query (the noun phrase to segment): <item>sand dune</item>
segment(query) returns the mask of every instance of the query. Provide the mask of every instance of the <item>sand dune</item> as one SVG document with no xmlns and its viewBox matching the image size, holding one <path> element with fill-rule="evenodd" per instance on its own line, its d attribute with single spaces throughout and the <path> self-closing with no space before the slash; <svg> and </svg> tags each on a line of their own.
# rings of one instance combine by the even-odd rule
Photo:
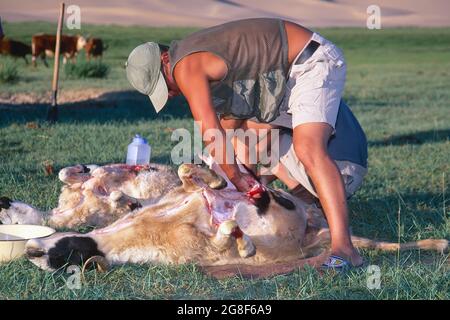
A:
<svg viewBox="0 0 450 320">
<path fill-rule="evenodd" d="M 375 3 L 380 6 L 382 27 L 405 26 L 450 26 L 450 1 L 444 0 L 342 0 L 191 0 L 77 0 L 76 4 L 80 6 L 82 22 L 101 24 L 139 25 L 160 26 L 193 26 L 204 27 L 232 20 L 254 17 L 280 17 L 309 26 L 355 26 L 366 27 L 367 11 L 368 6 Z M 60 0 L 41 0 L 37 1 L 23 0 L 0 0 L 0 16 L 7 21 L 26 21 L 39 20 L 56 21 L 57 12 Z"/>
</svg>

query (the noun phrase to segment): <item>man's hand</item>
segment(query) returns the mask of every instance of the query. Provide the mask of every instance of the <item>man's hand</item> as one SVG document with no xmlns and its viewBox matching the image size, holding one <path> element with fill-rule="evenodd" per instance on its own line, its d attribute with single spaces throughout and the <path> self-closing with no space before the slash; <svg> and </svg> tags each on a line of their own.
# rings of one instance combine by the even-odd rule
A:
<svg viewBox="0 0 450 320">
<path fill-rule="evenodd" d="M 244 174 L 240 173 L 240 174 L 230 177 L 231 182 L 233 183 L 238 190 L 245 193 L 249 192 L 252 187 L 258 183 L 250 174 Z"/>
<path fill-rule="evenodd" d="M 241 174 L 231 177 L 231 181 L 236 187 L 239 191 L 244 192 L 247 196 L 250 202 L 258 208 L 260 214 L 264 213 L 268 207 L 270 202 L 270 197 L 267 188 L 258 181 L 250 174 Z"/>
</svg>

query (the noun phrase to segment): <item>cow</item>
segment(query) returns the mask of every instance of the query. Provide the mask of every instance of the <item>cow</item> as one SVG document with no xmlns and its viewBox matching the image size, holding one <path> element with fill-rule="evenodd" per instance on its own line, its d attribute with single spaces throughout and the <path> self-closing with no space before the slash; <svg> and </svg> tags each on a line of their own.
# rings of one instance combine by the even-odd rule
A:
<svg viewBox="0 0 450 320">
<path fill-rule="evenodd" d="M 103 41 L 99 38 L 88 38 L 85 47 L 84 47 L 86 55 L 86 59 L 90 62 L 91 57 L 96 58 L 102 58 L 103 52 L 103 51 L 107 49 L 107 46 L 104 46 Z"/>
<path fill-rule="evenodd" d="M 26 64 L 28 64 L 28 59 L 27 61 L 26 55 L 31 54 L 31 47 L 28 45 L 22 42 L 6 38 L 2 38 L 1 40 L 0 38 L 0 54 L 5 55 L 9 55 L 15 58 L 22 58 L 24 59 Z"/>
<path fill-rule="evenodd" d="M 44 34 L 37 34 L 32 36 L 32 58 L 33 66 L 36 66 L 36 61 L 37 57 L 41 57 L 45 65 L 48 67 L 45 57 L 54 55 L 55 51 L 56 43 L 56 35 Z M 83 49 L 86 43 L 86 39 L 80 35 L 71 36 L 67 35 L 61 35 L 60 53 L 64 56 L 63 63 L 66 63 L 67 59 L 74 60 L 78 52 Z"/>
<path fill-rule="evenodd" d="M 330 234 L 325 218 L 320 210 L 281 190 L 277 190 L 255 183 L 251 191 L 264 189 L 267 195 L 263 204 L 256 205 L 247 195 L 227 186 L 225 179 L 209 169 L 190 164 L 183 164 L 178 169 L 178 174 L 182 184 L 174 188 L 157 202 L 143 207 L 126 215 L 107 227 L 94 230 L 85 234 L 70 232 L 57 233 L 48 238 L 29 240 L 26 244 L 26 257 L 39 268 L 51 271 L 65 268 L 70 265 L 83 265 L 95 261 L 105 266 L 129 263 L 147 263 L 169 265 L 193 263 L 207 270 L 219 270 L 227 272 L 238 266 L 250 273 L 271 269 L 275 265 L 282 265 L 281 272 L 290 271 L 302 261 L 316 257 L 323 257 L 330 245 Z M 404 244 L 380 242 L 358 237 L 351 237 L 356 247 L 386 250 L 415 249 L 445 251 L 448 247 L 448 241 L 444 239 L 429 239 Z M 287 263 L 291 268 L 286 268 Z"/>
<path fill-rule="evenodd" d="M 75 228 L 88 226 L 93 227 L 105 227 L 128 213 L 145 205 L 156 202 L 171 189 L 181 184 L 176 173 L 170 166 L 158 164 L 152 164 L 137 166 L 131 166 L 123 164 L 111 164 L 102 166 L 92 165 L 79 165 L 63 168 L 59 173 L 59 178 L 63 183 L 57 207 L 47 212 L 38 209 L 25 203 L 5 197 L 0 197 L 0 222 L 4 224 L 46 224 L 55 228 Z"/>
</svg>

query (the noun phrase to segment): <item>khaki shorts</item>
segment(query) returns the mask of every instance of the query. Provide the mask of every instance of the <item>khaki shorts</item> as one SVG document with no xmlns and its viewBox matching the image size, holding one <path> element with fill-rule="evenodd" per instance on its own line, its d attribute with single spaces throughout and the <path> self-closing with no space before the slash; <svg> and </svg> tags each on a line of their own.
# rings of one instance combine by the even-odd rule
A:
<svg viewBox="0 0 450 320">
<path fill-rule="evenodd" d="M 298 65 L 293 64 L 290 70 L 285 95 L 282 103 L 280 107 L 280 115 L 269 124 L 277 126 L 292 128 L 305 123 L 324 122 L 329 124 L 334 129 L 345 84 L 346 76 L 346 64 L 342 51 L 332 43 L 315 32 L 310 40 L 317 41 L 320 45 L 311 57 L 303 63 Z M 256 117 L 249 120 L 256 121 Z M 296 61 L 301 52 L 300 52 L 294 61 Z"/>
<path fill-rule="evenodd" d="M 292 136 L 287 133 L 283 133 L 280 137 L 280 162 L 287 170 L 291 178 L 297 181 L 312 194 L 316 197 L 318 197 L 315 189 L 310 178 L 309 178 L 303 165 L 297 158 L 292 142 Z M 335 161 L 343 179 L 347 198 L 349 198 L 361 187 L 364 177 L 367 173 L 367 168 L 349 161 L 340 161 Z"/>
</svg>

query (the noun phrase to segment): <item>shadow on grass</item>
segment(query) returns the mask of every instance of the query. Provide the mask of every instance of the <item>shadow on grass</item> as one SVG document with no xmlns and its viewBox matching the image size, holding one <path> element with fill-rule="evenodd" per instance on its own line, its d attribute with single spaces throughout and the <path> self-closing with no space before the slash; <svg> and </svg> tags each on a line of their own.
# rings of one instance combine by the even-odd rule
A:
<svg viewBox="0 0 450 320">
<path fill-rule="evenodd" d="M 191 117 L 191 113 L 185 99 L 181 97 L 177 97 L 169 101 L 166 107 L 158 114 L 156 113 L 147 97 L 135 91 L 122 91 L 118 92 L 107 92 L 95 99 L 90 99 L 72 103 L 64 103 L 59 105 L 59 116 L 58 123 L 67 123 L 76 122 L 91 123 L 122 122 L 159 119 L 159 120 L 170 119 L 182 119 Z M 0 105 L 0 126 L 3 127 L 13 123 L 44 122 L 46 120 L 48 104 L 6 104 L 4 103 Z"/>
<path fill-rule="evenodd" d="M 352 108 L 356 106 L 359 108 L 360 107 L 364 108 L 365 107 L 380 107 L 393 106 L 392 102 L 385 101 L 381 99 L 375 98 L 364 98 L 364 99 L 358 96 L 350 94 L 346 94 L 344 98 L 344 99 L 350 108 Z"/>
<path fill-rule="evenodd" d="M 442 194 L 437 194 L 436 193 L 412 193 L 396 195 L 391 194 L 377 198 L 361 198 L 357 196 L 351 199 L 349 203 L 350 213 L 353 229 L 353 234 L 373 239 L 391 241 L 397 242 L 399 229 L 402 242 L 419 240 L 415 238 L 419 233 L 421 237 L 430 237 L 437 232 L 442 231 L 442 237 L 448 237 L 447 233 L 443 231 L 445 229 L 446 219 L 442 210 L 443 204 Z"/>
<path fill-rule="evenodd" d="M 440 130 L 431 130 L 402 135 L 392 135 L 387 137 L 382 140 L 373 141 L 369 142 L 369 146 L 390 146 L 388 145 L 398 146 L 410 144 L 418 145 L 430 142 L 437 142 L 446 141 L 450 139 L 450 129 L 442 129 Z"/>
</svg>

